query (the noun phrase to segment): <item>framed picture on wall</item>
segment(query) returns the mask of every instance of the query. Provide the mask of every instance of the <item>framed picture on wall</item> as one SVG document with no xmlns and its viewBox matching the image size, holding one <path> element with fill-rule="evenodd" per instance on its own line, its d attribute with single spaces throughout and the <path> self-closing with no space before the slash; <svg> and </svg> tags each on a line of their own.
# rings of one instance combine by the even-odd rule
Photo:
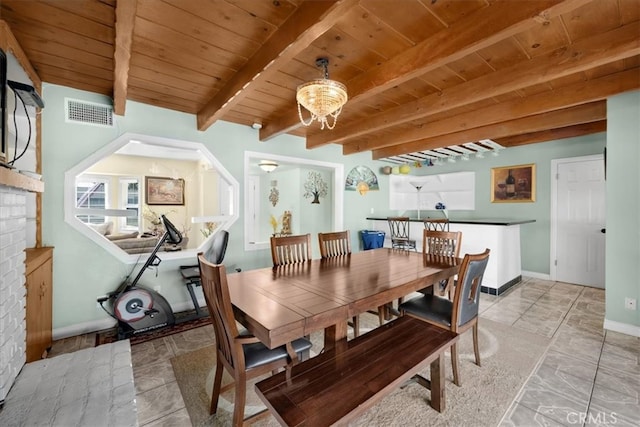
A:
<svg viewBox="0 0 640 427">
<path fill-rule="evenodd" d="M 491 202 L 496 203 L 529 202 L 534 202 L 536 195 L 535 180 L 536 182 L 535 168 L 535 164 L 527 164 L 493 168 L 491 170 Z"/>
<path fill-rule="evenodd" d="M 177 179 L 161 177 L 153 177 L 145 176 L 146 202 L 147 205 L 184 205 L 184 179 L 180 178 Z"/>
</svg>

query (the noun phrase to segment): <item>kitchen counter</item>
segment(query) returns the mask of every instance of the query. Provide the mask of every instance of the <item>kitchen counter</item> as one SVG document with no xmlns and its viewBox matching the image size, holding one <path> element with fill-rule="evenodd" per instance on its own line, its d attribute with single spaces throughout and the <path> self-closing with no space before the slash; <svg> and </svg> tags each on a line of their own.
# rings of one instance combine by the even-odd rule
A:
<svg viewBox="0 0 640 427">
<path fill-rule="evenodd" d="M 524 220 L 515 219 L 499 218 L 494 218 L 492 219 L 449 219 L 450 224 L 469 224 L 486 225 L 507 226 L 524 224 L 536 222 L 532 219 Z M 366 220 L 387 221 L 387 217 L 367 217 Z M 423 223 L 426 218 L 416 219 L 418 218 L 410 218 L 410 222 L 418 222 Z M 431 217 L 434 219 L 442 219 L 442 217 Z"/>
<path fill-rule="evenodd" d="M 521 260 L 520 225 L 532 223 L 536 220 L 526 220 L 502 218 L 494 218 L 492 219 L 449 219 L 450 231 L 462 231 L 461 256 L 467 253 L 481 253 L 488 247 L 491 251 L 481 290 L 492 295 L 500 295 L 508 289 L 521 281 Z M 385 232 L 385 247 L 391 247 L 387 217 L 366 217 L 370 222 L 371 229 Z M 423 224 L 424 219 L 412 218 L 410 226 L 410 238 L 415 239 L 418 251 L 422 250 Z"/>
</svg>

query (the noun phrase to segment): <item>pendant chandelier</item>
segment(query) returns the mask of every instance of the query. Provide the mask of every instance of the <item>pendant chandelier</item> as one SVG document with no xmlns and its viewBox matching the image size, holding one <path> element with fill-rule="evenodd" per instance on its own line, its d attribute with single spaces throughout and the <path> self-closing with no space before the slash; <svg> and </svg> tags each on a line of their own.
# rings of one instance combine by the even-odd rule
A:
<svg viewBox="0 0 640 427">
<path fill-rule="evenodd" d="M 337 118 L 348 98 L 346 86 L 339 82 L 329 79 L 328 68 L 328 58 L 318 58 L 316 61 L 316 66 L 321 67 L 324 73 L 323 78 L 314 80 L 301 84 L 297 89 L 296 99 L 297 99 L 299 117 L 302 124 L 309 127 L 313 121 L 318 121 L 321 125 L 321 129 L 327 128 L 332 130 L 337 122 Z M 311 115 L 307 122 L 303 118 L 301 106 L 308 110 Z M 334 118 L 331 125 L 328 120 L 329 117 Z"/>
</svg>

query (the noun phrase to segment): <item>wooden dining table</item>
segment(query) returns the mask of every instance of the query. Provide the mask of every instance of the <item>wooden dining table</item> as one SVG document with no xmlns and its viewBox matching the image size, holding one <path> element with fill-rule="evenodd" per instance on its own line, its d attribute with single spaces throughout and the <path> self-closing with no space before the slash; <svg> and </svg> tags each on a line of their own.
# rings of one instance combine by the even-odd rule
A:
<svg viewBox="0 0 640 427">
<path fill-rule="evenodd" d="M 325 349 L 338 348 L 346 343 L 348 320 L 355 316 L 393 301 L 457 274 L 462 260 L 458 258 L 429 255 L 411 251 L 382 248 L 327 259 L 315 260 L 293 265 L 259 269 L 229 274 L 228 279 L 230 294 L 236 319 L 269 348 L 275 348 L 296 339 L 324 329 Z"/>
</svg>

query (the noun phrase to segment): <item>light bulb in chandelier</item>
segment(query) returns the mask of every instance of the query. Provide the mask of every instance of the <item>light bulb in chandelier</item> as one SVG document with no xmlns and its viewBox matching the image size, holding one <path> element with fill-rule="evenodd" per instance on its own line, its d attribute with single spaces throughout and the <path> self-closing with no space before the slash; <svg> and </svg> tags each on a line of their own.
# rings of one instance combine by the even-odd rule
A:
<svg viewBox="0 0 640 427">
<path fill-rule="evenodd" d="M 329 79 L 328 70 L 328 58 L 317 58 L 316 65 L 323 68 L 324 73 L 323 78 L 310 81 L 302 84 L 297 88 L 296 95 L 299 117 L 302 124 L 306 126 L 310 126 L 315 121 L 319 122 L 323 130 L 326 126 L 329 130 L 334 128 L 342 108 L 348 99 L 347 91 L 345 85 L 339 82 Z M 311 114 L 307 121 L 303 117 L 302 106 Z M 329 122 L 329 118 L 333 119 L 332 123 Z"/>
</svg>

